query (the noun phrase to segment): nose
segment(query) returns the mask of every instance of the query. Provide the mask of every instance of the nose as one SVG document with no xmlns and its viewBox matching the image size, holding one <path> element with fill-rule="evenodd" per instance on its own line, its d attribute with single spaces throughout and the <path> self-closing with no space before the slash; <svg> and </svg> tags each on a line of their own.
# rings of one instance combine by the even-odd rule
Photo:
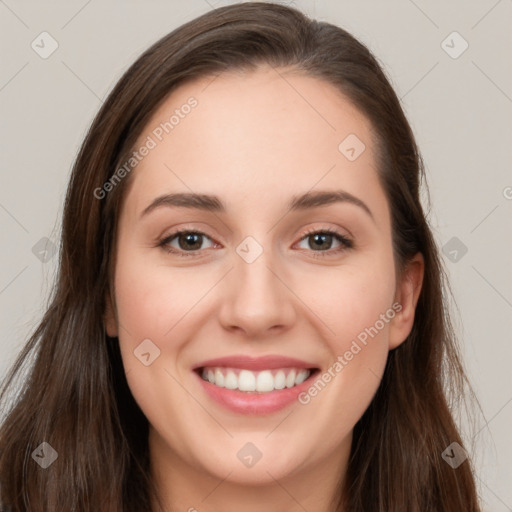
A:
<svg viewBox="0 0 512 512">
<path fill-rule="evenodd" d="M 223 327 L 230 331 L 241 331 L 245 337 L 255 338 L 283 332 L 291 328 L 296 318 L 295 296 L 286 278 L 286 274 L 278 264 L 276 258 L 273 258 L 270 250 L 263 250 L 262 254 L 254 261 L 250 263 L 246 261 L 235 252 L 234 257 L 234 268 L 226 277 L 222 292 L 224 297 L 220 308 L 219 319 Z"/>
</svg>

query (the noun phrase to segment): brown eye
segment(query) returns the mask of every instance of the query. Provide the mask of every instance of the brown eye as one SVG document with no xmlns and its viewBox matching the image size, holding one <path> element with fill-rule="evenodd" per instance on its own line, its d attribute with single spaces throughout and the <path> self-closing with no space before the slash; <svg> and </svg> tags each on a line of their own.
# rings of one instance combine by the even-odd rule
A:
<svg viewBox="0 0 512 512">
<path fill-rule="evenodd" d="M 185 250 L 197 250 L 201 248 L 202 242 L 202 235 L 198 233 L 187 233 L 183 234 L 179 234 L 177 237 L 179 248 Z"/>
<path fill-rule="evenodd" d="M 324 233 L 316 233 L 318 234 L 308 235 L 308 239 L 310 247 L 314 249 L 330 249 L 334 239 L 333 235 L 328 234 Z"/>
<path fill-rule="evenodd" d="M 306 243 L 306 247 L 301 247 L 316 253 L 318 253 L 313 255 L 322 257 L 338 253 L 342 251 L 353 247 L 353 242 L 342 234 L 330 229 L 326 229 L 322 230 L 310 231 L 300 241 Z M 337 242 L 337 246 L 333 247 L 333 243 Z"/>
<path fill-rule="evenodd" d="M 204 240 L 212 240 L 208 236 L 201 232 L 186 230 L 182 230 L 173 233 L 162 240 L 158 245 L 163 248 L 168 252 L 177 254 L 181 256 L 196 256 L 199 251 L 209 247 L 202 247 Z"/>
</svg>

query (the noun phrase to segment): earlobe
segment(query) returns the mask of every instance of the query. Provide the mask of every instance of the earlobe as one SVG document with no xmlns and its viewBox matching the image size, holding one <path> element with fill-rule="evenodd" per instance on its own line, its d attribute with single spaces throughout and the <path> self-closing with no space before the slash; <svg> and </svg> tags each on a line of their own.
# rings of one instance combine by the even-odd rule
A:
<svg viewBox="0 0 512 512">
<path fill-rule="evenodd" d="M 394 349 L 404 342 L 411 331 L 413 326 L 416 307 L 422 287 L 424 272 L 424 259 L 422 253 L 417 253 L 407 264 L 402 274 L 400 281 L 397 285 L 395 297 L 395 301 L 401 305 L 401 309 L 395 316 L 390 324 L 389 341 L 389 350 Z"/>
<path fill-rule="evenodd" d="M 111 299 L 109 294 L 107 292 L 106 297 L 105 304 L 104 323 L 106 332 L 109 337 L 118 337 L 118 332 L 116 316 L 114 310 Z"/>
</svg>

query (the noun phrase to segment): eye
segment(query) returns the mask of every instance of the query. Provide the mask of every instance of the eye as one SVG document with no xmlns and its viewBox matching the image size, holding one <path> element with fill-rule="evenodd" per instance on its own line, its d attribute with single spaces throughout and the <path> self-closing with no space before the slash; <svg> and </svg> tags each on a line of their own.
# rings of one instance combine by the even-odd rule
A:
<svg viewBox="0 0 512 512">
<path fill-rule="evenodd" d="M 158 245 L 168 252 L 187 257 L 190 256 L 198 256 L 197 252 L 203 249 L 202 244 L 205 239 L 211 240 L 212 239 L 202 232 L 184 229 L 175 232 L 161 240 Z M 179 245 L 176 247 L 171 244 L 175 242 Z"/>
<path fill-rule="evenodd" d="M 301 243 L 305 241 L 309 248 L 312 248 L 312 255 L 315 257 L 324 257 L 339 253 L 345 250 L 353 247 L 353 243 L 350 239 L 333 229 L 328 228 L 320 230 L 316 229 L 308 231 L 305 236 L 301 239 Z M 333 241 L 337 241 L 339 245 L 335 248 L 331 248 Z"/>
<path fill-rule="evenodd" d="M 300 240 L 301 243 L 305 242 L 310 246 L 305 249 L 311 248 L 311 255 L 315 257 L 325 257 L 336 254 L 353 247 L 353 243 L 350 239 L 333 229 L 327 228 L 322 230 L 316 229 L 308 231 Z M 202 247 L 204 240 L 209 240 L 213 243 L 208 247 L 212 248 L 215 244 L 205 233 L 188 229 L 181 229 L 167 236 L 158 243 L 157 245 L 169 253 L 175 254 L 181 257 L 196 257 L 201 255 L 200 251 L 206 248 Z M 331 248 L 333 241 L 338 243 L 337 247 Z"/>
</svg>

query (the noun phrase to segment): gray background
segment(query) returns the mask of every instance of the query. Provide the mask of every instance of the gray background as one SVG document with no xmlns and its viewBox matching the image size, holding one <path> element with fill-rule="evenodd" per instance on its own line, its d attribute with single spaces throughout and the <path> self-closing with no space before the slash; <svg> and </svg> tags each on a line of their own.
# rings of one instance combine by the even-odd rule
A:
<svg viewBox="0 0 512 512">
<path fill-rule="evenodd" d="M 509 229 L 512 210 L 512 117 L 512 0 L 451 1 L 401 0 L 388 1 L 296 1 L 291 3 L 311 16 L 342 26 L 366 44 L 377 55 L 401 98 L 426 163 L 431 199 L 430 221 L 439 244 L 445 247 L 445 260 L 459 312 L 455 316 L 465 363 L 482 407 L 473 427 L 463 421 L 465 439 L 471 445 L 478 472 L 478 484 L 487 512 L 512 511 L 511 471 L 512 377 L 509 369 L 512 361 L 512 237 Z M 1 343 L 0 373 L 2 377 L 31 331 L 40 320 L 56 269 L 57 257 L 51 253 L 51 243 L 58 244 L 63 199 L 71 166 L 89 123 L 115 82 L 144 49 L 177 26 L 217 6 L 234 2 L 204 1 L 116 1 L 112 0 L 32 1 L 0 0 L 1 68 L 0 74 L 1 156 L 0 221 L 2 232 L 2 258 L 0 268 Z M 46 30 L 58 43 L 57 50 L 45 60 L 31 47 L 32 41 L 42 46 L 40 34 Z M 465 41 L 470 46 L 459 56 Z"/>
</svg>

